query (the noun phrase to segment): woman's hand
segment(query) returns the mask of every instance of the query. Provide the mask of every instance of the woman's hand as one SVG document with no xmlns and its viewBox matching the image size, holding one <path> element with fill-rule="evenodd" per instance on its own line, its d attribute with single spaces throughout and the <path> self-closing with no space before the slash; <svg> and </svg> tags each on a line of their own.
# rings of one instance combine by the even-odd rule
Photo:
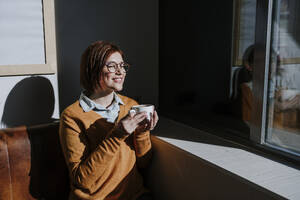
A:
<svg viewBox="0 0 300 200">
<path fill-rule="evenodd" d="M 155 110 L 154 113 L 152 117 L 152 119 L 150 123 L 150 130 L 153 130 L 155 127 L 157 123 L 159 118 L 157 113 Z"/>
<path fill-rule="evenodd" d="M 155 127 L 158 121 L 158 119 L 159 119 L 156 111 L 155 110 L 151 118 L 151 121 L 150 121 L 146 119 L 139 124 L 141 125 L 137 127 L 136 132 L 137 133 L 145 132 L 146 131 L 153 130 Z"/>
<path fill-rule="evenodd" d="M 134 132 L 139 125 L 147 116 L 148 115 L 144 112 L 142 112 L 135 115 L 134 114 L 130 114 L 123 118 L 119 123 L 120 128 L 128 134 L 130 134 Z"/>
<path fill-rule="evenodd" d="M 300 107 L 300 95 L 298 94 L 292 98 L 291 99 L 282 101 L 276 100 L 275 107 L 276 110 L 279 111 L 283 111 L 289 109 L 299 109 Z"/>
</svg>

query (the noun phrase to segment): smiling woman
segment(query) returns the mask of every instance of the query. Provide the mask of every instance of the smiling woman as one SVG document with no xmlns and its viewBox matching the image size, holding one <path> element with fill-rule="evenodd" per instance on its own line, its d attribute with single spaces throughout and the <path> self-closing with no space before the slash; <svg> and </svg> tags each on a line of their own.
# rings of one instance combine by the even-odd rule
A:
<svg viewBox="0 0 300 200">
<path fill-rule="evenodd" d="M 123 85 L 129 65 L 124 62 L 124 54 L 117 46 L 109 42 L 101 41 L 97 41 L 89 46 L 81 56 L 80 77 L 81 84 L 85 91 L 81 94 L 80 99 L 65 109 L 61 116 L 60 127 L 60 139 L 65 158 L 69 169 L 71 188 L 70 199 L 151 199 L 149 192 L 143 185 L 143 179 L 139 171 L 141 168 L 145 168 L 149 162 L 151 157 L 151 147 L 150 132 L 156 125 L 158 118 L 156 111 L 149 123 L 140 123 L 146 119 L 147 114 L 142 112 L 137 114 L 127 114 L 132 106 L 137 105 L 137 101 L 116 93 L 123 89 Z"/>
</svg>

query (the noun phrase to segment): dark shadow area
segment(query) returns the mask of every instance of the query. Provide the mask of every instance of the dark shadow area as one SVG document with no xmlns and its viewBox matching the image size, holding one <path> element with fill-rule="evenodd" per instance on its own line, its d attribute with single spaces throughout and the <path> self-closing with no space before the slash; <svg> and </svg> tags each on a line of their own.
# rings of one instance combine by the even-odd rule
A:
<svg viewBox="0 0 300 200">
<path fill-rule="evenodd" d="M 166 112 L 170 110 L 183 111 L 198 109 L 202 112 L 210 111 L 213 105 L 217 102 L 227 100 L 230 88 L 231 60 L 232 20 L 232 1 L 216 4 L 212 2 L 191 1 L 187 4 L 171 1 L 161 1 L 159 5 L 159 40 L 159 106 L 161 111 Z"/>
<path fill-rule="evenodd" d="M 160 57 L 159 80 L 159 113 L 164 116 L 197 128 L 202 127 L 211 127 L 215 128 L 217 123 L 223 130 L 233 127 L 243 133 L 243 137 L 249 138 L 249 128 L 242 121 L 227 114 L 225 106 L 222 105 L 217 108 L 216 103 L 229 101 L 230 97 L 231 65 L 232 17 L 233 9 L 233 1 L 221 3 L 217 5 L 212 2 L 206 2 L 192 1 L 188 4 L 184 4 L 168 1 L 160 2 L 160 22 L 159 26 L 160 34 L 159 53 Z"/>
<path fill-rule="evenodd" d="M 250 133 L 249 127 L 246 123 L 241 120 L 229 115 L 212 113 L 204 113 L 199 110 L 195 110 L 193 111 L 182 111 L 178 113 L 170 112 L 172 111 L 159 113 L 161 116 L 175 121 L 205 132 L 210 132 L 228 139 L 240 138 L 242 140 L 249 140 L 249 131 Z M 187 140 L 193 141 L 187 138 L 187 136 L 183 134 L 181 135 L 177 134 L 175 138 Z M 201 113 L 201 116 L 198 114 Z"/>
<path fill-rule="evenodd" d="M 61 148 L 59 140 L 59 136 L 58 132 L 59 128 L 59 123 L 52 123 L 50 124 L 31 127 L 27 129 L 30 141 L 31 151 L 30 185 L 29 186 L 30 194 L 34 197 L 38 199 L 53 200 L 64 200 L 68 199 L 69 191 L 69 182 L 68 171 Z"/>
<path fill-rule="evenodd" d="M 54 91 L 51 82 L 46 78 L 36 76 L 38 77 L 32 77 L 26 78 L 17 83 L 11 91 L 8 96 L 6 100 L 3 114 L 2 121 L 7 127 L 13 127 L 23 125 L 28 126 L 46 123 L 53 122 L 52 115 L 54 110 L 55 100 Z"/>
<path fill-rule="evenodd" d="M 171 115 L 163 115 L 162 118 L 155 129 L 151 132 L 153 136 L 154 135 L 169 138 L 186 141 L 222 146 L 227 147 L 240 148 L 242 147 L 228 140 L 232 139 L 228 137 L 226 139 L 224 132 L 226 132 L 223 128 L 218 130 L 215 125 L 212 129 L 212 124 L 207 125 L 205 120 L 199 121 L 199 118 L 192 118 L 191 115 L 184 117 L 180 120 Z M 231 137 L 233 134 L 228 135 Z"/>
</svg>

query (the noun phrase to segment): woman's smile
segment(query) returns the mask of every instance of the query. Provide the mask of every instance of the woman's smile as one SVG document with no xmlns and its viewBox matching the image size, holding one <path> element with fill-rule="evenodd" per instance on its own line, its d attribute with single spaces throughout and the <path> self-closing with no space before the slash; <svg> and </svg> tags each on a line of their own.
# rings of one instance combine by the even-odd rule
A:
<svg viewBox="0 0 300 200">
<path fill-rule="evenodd" d="M 116 77 L 111 79 L 116 83 L 123 83 L 124 78 L 122 77 Z"/>
</svg>

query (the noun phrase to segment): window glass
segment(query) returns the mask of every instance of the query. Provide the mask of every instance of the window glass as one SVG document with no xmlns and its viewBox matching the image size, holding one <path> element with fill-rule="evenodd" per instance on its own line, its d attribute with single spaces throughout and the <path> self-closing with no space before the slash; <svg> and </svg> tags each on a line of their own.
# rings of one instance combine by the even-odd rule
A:
<svg viewBox="0 0 300 200">
<path fill-rule="evenodd" d="M 266 141 L 267 143 L 283 149 L 297 153 L 300 153 L 300 71 L 300 2 L 296 0 L 276 0 L 273 4 L 272 31 L 271 34 L 271 51 L 269 75 L 268 98 L 268 115 Z"/>
<path fill-rule="evenodd" d="M 43 5 L 41 0 L 1 0 L 0 3 L 0 58 L 0 65 L 13 65 L 36 64 L 45 64 L 45 55 L 43 11 Z"/>
</svg>

